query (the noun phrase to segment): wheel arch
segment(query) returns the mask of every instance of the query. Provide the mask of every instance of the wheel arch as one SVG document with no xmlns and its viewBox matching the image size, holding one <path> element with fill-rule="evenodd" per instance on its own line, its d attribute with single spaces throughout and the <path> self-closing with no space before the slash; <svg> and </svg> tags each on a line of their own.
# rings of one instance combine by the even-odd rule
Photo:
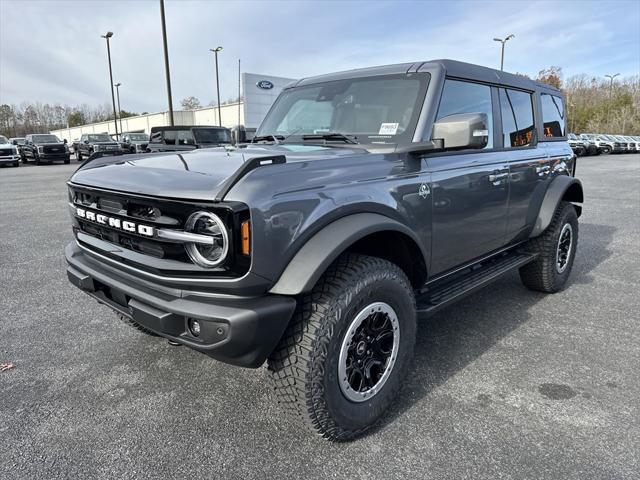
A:
<svg viewBox="0 0 640 480">
<path fill-rule="evenodd" d="M 557 207 L 561 201 L 565 201 L 573 203 L 579 218 L 583 208 L 575 203 L 583 203 L 584 199 L 583 189 L 580 180 L 570 176 L 564 175 L 555 178 L 546 191 L 533 228 L 529 237 L 535 237 L 541 234 L 550 224 Z"/>
<path fill-rule="evenodd" d="M 274 294 L 295 295 L 310 291 L 329 266 L 343 253 L 350 252 L 374 256 L 385 259 L 397 264 L 406 274 L 414 287 L 422 285 L 426 279 L 426 256 L 415 233 L 405 225 L 386 216 L 374 213 L 360 213 L 346 216 L 334 221 L 312 236 L 296 253 L 270 291 Z"/>
</svg>

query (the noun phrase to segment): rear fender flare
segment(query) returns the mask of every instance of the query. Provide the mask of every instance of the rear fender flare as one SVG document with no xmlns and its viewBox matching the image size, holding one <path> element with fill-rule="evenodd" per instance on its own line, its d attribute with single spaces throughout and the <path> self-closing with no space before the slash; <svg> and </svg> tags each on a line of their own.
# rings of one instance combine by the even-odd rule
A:
<svg viewBox="0 0 640 480">
<path fill-rule="evenodd" d="M 571 202 L 582 203 L 584 198 L 582 184 L 578 179 L 567 175 L 563 175 L 555 178 L 547 190 L 544 197 L 533 228 L 530 234 L 530 238 L 538 236 L 549 226 L 558 205 L 563 199 Z M 578 217 L 581 213 L 581 206 L 576 206 Z"/>
</svg>

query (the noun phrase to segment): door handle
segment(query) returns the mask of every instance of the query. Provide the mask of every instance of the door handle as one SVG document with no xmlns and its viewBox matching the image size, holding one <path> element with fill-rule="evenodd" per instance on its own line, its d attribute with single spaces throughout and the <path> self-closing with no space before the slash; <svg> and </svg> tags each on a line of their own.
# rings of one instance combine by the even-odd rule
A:
<svg viewBox="0 0 640 480">
<path fill-rule="evenodd" d="M 498 182 L 503 179 L 507 178 L 510 175 L 507 173 L 498 173 L 494 174 L 490 174 L 488 177 L 489 182 L 494 183 Z"/>
</svg>

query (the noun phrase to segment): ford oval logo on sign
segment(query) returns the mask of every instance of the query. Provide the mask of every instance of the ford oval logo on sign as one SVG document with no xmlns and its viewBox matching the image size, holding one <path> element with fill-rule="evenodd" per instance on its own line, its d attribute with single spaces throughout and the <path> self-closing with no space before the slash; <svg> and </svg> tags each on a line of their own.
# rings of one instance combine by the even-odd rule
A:
<svg viewBox="0 0 640 480">
<path fill-rule="evenodd" d="M 264 80 L 257 82 L 256 85 L 258 88 L 266 90 L 272 89 L 274 86 L 275 85 L 271 82 L 267 80 Z"/>
</svg>

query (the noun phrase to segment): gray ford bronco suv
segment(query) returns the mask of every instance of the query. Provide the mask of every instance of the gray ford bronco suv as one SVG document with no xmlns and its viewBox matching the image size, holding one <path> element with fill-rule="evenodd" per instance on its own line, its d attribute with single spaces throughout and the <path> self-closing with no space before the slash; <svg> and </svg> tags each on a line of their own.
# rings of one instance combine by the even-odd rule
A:
<svg viewBox="0 0 640 480">
<path fill-rule="evenodd" d="M 397 395 L 412 358 L 417 322 L 468 294 L 517 269 L 524 284 L 532 290 L 555 293 L 566 285 L 576 253 L 583 188 L 575 177 L 576 159 L 566 139 L 564 99 L 556 88 L 488 68 L 447 60 L 438 60 L 355 70 L 300 80 L 283 89 L 250 144 L 189 151 L 89 159 L 73 175 L 67 185 L 75 240 L 65 250 L 69 280 L 143 333 L 166 338 L 233 365 L 256 368 L 266 363 L 275 393 L 282 406 L 329 440 L 342 440 L 359 436 L 382 416 Z"/>
</svg>

